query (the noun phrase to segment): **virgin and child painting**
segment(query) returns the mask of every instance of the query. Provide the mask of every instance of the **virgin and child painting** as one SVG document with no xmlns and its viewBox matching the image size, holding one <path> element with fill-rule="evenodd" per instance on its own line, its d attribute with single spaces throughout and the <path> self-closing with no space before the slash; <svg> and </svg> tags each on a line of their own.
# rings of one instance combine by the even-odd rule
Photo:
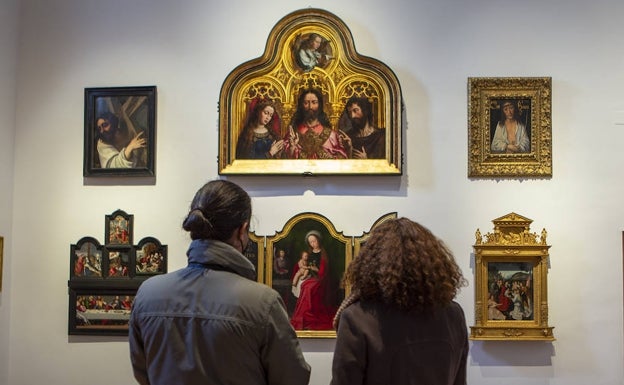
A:
<svg viewBox="0 0 624 385">
<path fill-rule="evenodd" d="M 401 94 L 398 80 L 390 68 L 376 59 L 359 55 L 355 50 L 352 36 L 346 25 L 332 13 L 318 9 L 307 9 L 291 13 L 278 22 L 269 35 L 264 56 L 244 63 L 235 68 L 225 80 L 221 90 L 220 105 L 219 174 L 401 174 L 400 144 L 401 134 Z"/>
<path fill-rule="evenodd" d="M 287 309 L 292 325 L 300 336 L 330 337 L 335 335 L 332 324 L 333 318 L 345 294 L 345 290 L 339 285 L 347 263 L 351 258 L 351 248 L 350 239 L 338 234 L 327 219 L 317 214 L 305 213 L 292 218 L 286 225 L 283 231 L 272 237 L 267 237 L 267 266 L 271 266 L 267 273 L 267 284 L 275 289 L 282 297 Z"/>
</svg>

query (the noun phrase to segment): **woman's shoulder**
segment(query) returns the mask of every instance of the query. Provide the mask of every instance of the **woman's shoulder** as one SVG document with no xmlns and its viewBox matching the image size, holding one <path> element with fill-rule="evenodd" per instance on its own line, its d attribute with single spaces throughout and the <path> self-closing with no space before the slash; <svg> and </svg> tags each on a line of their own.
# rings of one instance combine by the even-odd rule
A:
<svg viewBox="0 0 624 385">
<path fill-rule="evenodd" d="M 446 306 L 443 308 L 446 314 L 451 317 L 465 321 L 465 315 L 463 309 L 460 304 L 455 301 L 451 301 L 448 306 Z"/>
</svg>

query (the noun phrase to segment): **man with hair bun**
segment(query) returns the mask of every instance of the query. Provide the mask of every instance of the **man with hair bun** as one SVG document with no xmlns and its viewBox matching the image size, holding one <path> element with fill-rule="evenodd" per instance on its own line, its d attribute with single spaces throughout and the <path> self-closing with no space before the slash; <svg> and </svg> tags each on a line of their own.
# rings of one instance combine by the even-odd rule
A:
<svg viewBox="0 0 624 385">
<path fill-rule="evenodd" d="M 290 325 L 283 301 L 278 293 L 267 286 L 254 281 L 255 268 L 243 253 L 249 240 L 248 233 L 251 214 L 251 198 L 240 186 L 226 180 L 214 180 L 206 184 L 196 193 L 182 227 L 190 233 L 192 241 L 187 252 L 188 266 L 172 273 L 151 277 L 140 286 L 133 305 L 129 328 L 130 357 L 135 378 L 142 385 L 198 385 L 203 384 L 260 385 L 308 385 L 310 369 L 303 356 L 295 331 Z"/>
</svg>

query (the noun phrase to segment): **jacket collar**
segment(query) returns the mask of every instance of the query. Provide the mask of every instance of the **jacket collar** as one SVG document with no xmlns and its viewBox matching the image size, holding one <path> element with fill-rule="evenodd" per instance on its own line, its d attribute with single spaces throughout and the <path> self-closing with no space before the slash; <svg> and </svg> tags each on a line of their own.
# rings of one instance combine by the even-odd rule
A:
<svg viewBox="0 0 624 385">
<path fill-rule="evenodd" d="M 224 242 L 215 240 L 200 239 L 192 241 L 187 252 L 188 260 L 189 263 L 196 263 L 206 265 L 216 265 L 252 280 L 255 280 L 255 267 L 246 257 L 233 247 Z"/>
</svg>

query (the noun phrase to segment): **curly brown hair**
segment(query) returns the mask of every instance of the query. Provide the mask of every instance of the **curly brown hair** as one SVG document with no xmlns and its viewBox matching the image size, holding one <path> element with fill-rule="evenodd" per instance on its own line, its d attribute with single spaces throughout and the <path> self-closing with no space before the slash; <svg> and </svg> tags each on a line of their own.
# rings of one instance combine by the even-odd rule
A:
<svg viewBox="0 0 624 385">
<path fill-rule="evenodd" d="M 467 282 L 449 249 L 425 227 L 406 218 L 387 220 L 375 227 L 358 255 L 348 267 L 343 278 L 343 284 L 352 286 L 352 291 L 363 300 L 380 301 L 403 311 L 428 312 L 435 308 L 449 304 L 455 297 L 462 286 L 466 286 Z"/>
</svg>

